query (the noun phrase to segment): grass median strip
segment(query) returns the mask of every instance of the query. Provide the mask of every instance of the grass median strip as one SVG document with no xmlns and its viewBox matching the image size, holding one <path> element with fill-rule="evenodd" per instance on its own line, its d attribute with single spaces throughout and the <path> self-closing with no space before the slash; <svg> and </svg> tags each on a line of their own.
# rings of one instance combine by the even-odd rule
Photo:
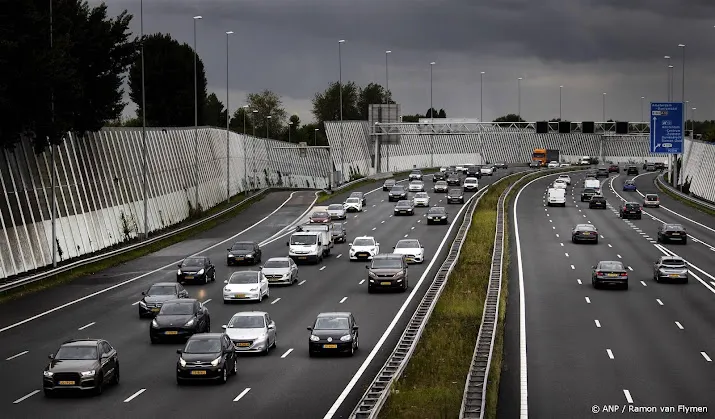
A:
<svg viewBox="0 0 715 419">
<path fill-rule="evenodd" d="M 715 211 L 702 205 L 700 205 L 696 202 L 691 201 L 683 198 L 674 193 L 667 188 L 656 183 L 656 187 L 664 193 L 674 199 L 694 209 L 705 213 L 709 215 L 715 216 Z"/>
<path fill-rule="evenodd" d="M 20 297 L 61 284 L 70 282 L 78 278 L 104 270 L 138 258 L 157 251 L 174 244 L 185 240 L 197 234 L 212 228 L 239 214 L 249 206 L 264 198 L 266 194 L 262 194 L 239 206 L 221 216 L 178 234 L 156 242 L 144 247 L 131 251 L 97 262 L 81 266 L 46 279 L 0 293 L 0 304 L 12 299 Z M 242 193 L 233 197 L 230 204 L 222 203 L 206 211 L 203 216 L 207 217 L 217 213 L 246 198 Z M 194 219 L 185 221 L 181 224 L 197 221 Z M 180 224 L 174 228 L 180 227 Z"/>
<path fill-rule="evenodd" d="M 496 223 L 496 208 L 499 197 L 506 188 L 518 179 L 512 179 L 497 184 L 484 195 L 474 212 L 470 229 L 467 234 L 459 260 L 448 281 L 410 361 L 404 373 L 395 385 L 389 398 L 380 415 L 381 418 L 413 418 L 417 419 L 437 417 L 453 418 L 459 416 L 466 376 L 469 370 L 483 311 L 488 286 Z M 493 361 L 492 369 L 501 370 L 500 358 Z M 490 383 L 494 383 L 494 378 L 490 376 Z M 502 310 L 500 301 L 500 317 Z"/>
</svg>

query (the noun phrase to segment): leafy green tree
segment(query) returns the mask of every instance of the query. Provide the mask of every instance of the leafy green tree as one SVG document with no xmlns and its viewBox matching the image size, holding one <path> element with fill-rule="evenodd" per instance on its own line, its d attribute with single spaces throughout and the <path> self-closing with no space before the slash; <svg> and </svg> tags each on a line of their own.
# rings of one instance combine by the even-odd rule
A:
<svg viewBox="0 0 715 419">
<path fill-rule="evenodd" d="M 505 122 L 509 123 L 520 122 L 527 122 L 518 115 L 516 114 L 506 114 L 508 115 L 501 116 L 493 120 L 493 122 L 499 123 L 503 123 Z"/>
<path fill-rule="evenodd" d="M 268 122 L 268 130 L 271 138 L 276 138 L 286 123 L 287 113 L 284 108 L 280 96 L 269 90 L 265 90 L 259 93 L 251 93 L 247 95 L 247 101 L 250 110 L 259 110 L 255 115 L 256 135 L 260 137 L 265 137 L 266 133 L 266 125 Z M 266 117 L 270 115 L 270 120 Z"/>
<path fill-rule="evenodd" d="M 226 128 L 226 110 L 223 103 L 220 101 L 215 93 L 210 93 L 207 98 L 205 105 L 204 125 L 209 126 Z"/>
<path fill-rule="evenodd" d="M 391 98 L 391 94 L 382 86 L 376 83 L 370 83 L 362 89 L 360 89 L 357 101 L 357 106 L 359 110 L 360 119 L 365 120 L 369 120 L 369 104 L 383 104 Z M 387 103 L 395 103 L 391 101 Z"/>
<path fill-rule="evenodd" d="M 144 44 L 146 100 L 146 113 L 147 125 L 172 127 L 193 126 L 195 110 L 194 69 L 194 49 L 186 43 L 181 44 L 168 34 L 157 33 L 145 37 Z M 137 106 L 137 116 L 141 118 L 142 112 L 141 57 L 137 57 L 129 71 L 130 98 Z M 198 102 L 198 125 L 206 125 L 207 84 L 203 62 L 198 56 L 197 60 Z"/>
<path fill-rule="evenodd" d="M 447 117 L 446 113 L 444 109 L 440 109 L 438 113 L 438 118 L 445 118 Z"/>
<path fill-rule="evenodd" d="M 50 47 L 50 23 L 48 2 L 39 0 L 3 1 L 0 20 L 0 144 L 10 149 L 24 136 L 33 138 L 36 151 L 41 152 L 49 143 L 58 144 L 69 130 L 78 133 L 99 130 L 106 122 L 118 119 L 124 109 L 122 85 L 124 74 L 137 53 L 136 40 L 132 39 L 128 29 L 132 17 L 125 11 L 114 18 L 108 18 L 106 4 L 92 7 L 84 0 L 69 0 L 53 3 L 53 43 Z"/>
<path fill-rule="evenodd" d="M 312 112 L 317 122 L 321 124 L 326 121 L 340 121 L 340 87 L 338 82 L 332 82 L 324 92 L 316 93 L 312 101 L 313 107 Z M 360 95 L 360 90 L 354 82 L 349 81 L 342 84 L 342 96 L 343 120 L 357 120 L 361 119 L 360 109 L 358 104 L 358 100 Z"/>
<path fill-rule="evenodd" d="M 240 133 L 251 135 L 253 134 L 253 114 L 250 109 L 240 107 L 235 110 L 231 118 L 230 123 L 230 130 Z M 244 133 L 244 115 L 245 117 L 245 125 L 246 129 Z M 257 137 L 259 134 L 257 131 L 256 133 Z"/>
<path fill-rule="evenodd" d="M 420 118 L 424 118 L 424 115 L 416 114 L 414 115 L 403 115 L 402 118 L 402 122 L 409 123 L 418 123 Z"/>
<path fill-rule="evenodd" d="M 425 118 L 439 118 L 439 112 L 435 109 L 433 108 L 429 108 L 424 117 Z"/>
</svg>

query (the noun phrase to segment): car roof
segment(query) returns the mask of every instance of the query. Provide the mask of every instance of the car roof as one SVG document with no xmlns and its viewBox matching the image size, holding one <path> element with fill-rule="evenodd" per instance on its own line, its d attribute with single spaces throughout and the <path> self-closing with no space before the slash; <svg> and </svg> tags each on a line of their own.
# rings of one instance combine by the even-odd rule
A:
<svg viewBox="0 0 715 419">
<path fill-rule="evenodd" d="M 229 278 L 229 279 L 244 273 L 253 273 L 257 275 L 260 274 L 260 271 L 256 270 L 243 270 L 239 271 L 236 271 L 232 273 L 231 274 Z"/>
<path fill-rule="evenodd" d="M 404 258 L 404 255 L 392 253 L 380 253 L 382 254 L 375 255 L 372 260 L 379 259 L 400 259 Z"/>
<path fill-rule="evenodd" d="M 370 239 L 375 240 L 375 237 L 373 236 L 359 236 L 354 238 L 356 239 L 354 240 L 361 239 Z"/>
<path fill-rule="evenodd" d="M 469 180 L 470 181 L 477 181 L 478 179 L 474 177 L 466 177 L 465 180 L 465 182 Z"/>
<path fill-rule="evenodd" d="M 606 260 L 602 260 L 598 262 L 598 265 L 605 264 L 617 264 L 622 266 L 626 266 L 620 261 Z"/>
<path fill-rule="evenodd" d="M 397 244 L 404 242 L 418 242 L 416 243 L 421 244 L 418 239 L 412 238 L 404 238 L 406 239 L 402 239 L 398 240 Z"/>
<path fill-rule="evenodd" d="M 685 259 L 679 256 L 670 256 L 662 255 L 660 258 L 660 260 L 668 259 L 671 260 L 676 260 L 685 262 Z"/>
<path fill-rule="evenodd" d="M 396 205 L 401 205 L 399 204 L 406 205 L 411 205 L 412 203 L 412 201 L 408 200 L 399 200 Z"/>
<path fill-rule="evenodd" d="M 413 180 L 409 183 L 424 183 L 420 180 Z"/>
<path fill-rule="evenodd" d="M 351 316 L 351 312 L 321 312 L 323 313 L 319 313 L 316 317 L 320 318 L 321 317 L 347 317 Z"/>
<path fill-rule="evenodd" d="M 151 285 L 150 287 L 155 286 L 174 286 L 178 283 L 174 282 L 159 282 Z"/>
<path fill-rule="evenodd" d="M 445 210 L 445 207 L 443 206 L 434 206 L 429 209 L 432 210 L 434 209 L 437 210 Z"/>
<path fill-rule="evenodd" d="M 236 244 L 256 244 L 256 242 L 254 241 L 247 241 L 243 240 L 245 241 L 238 241 L 234 242 L 234 246 Z"/>
<path fill-rule="evenodd" d="M 218 333 L 214 332 L 216 333 L 198 333 L 193 335 L 188 339 L 191 340 L 200 340 L 217 339 L 222 337 L 224 333 Z"/>
<path fill-rule="evenodd" d="M 595 229 L 595 226 L 592 224 L 582 223 L 584 224 L 578 224 L 577 223 L 576 228 L 588 228 Z"/>
<path fill-rule="evenodd" d="M 84 338 L 86 339 L 78 339 L 70 340 L 63 342 L 61 346 L 88 346 L 95 345 L 100 342 L 102 342 L 105 340 L 103 339 Z"/>
<path fill-rule="evenodd" d="M 353 195 L 363 195 L 363 192 L 359 191 L 355 191 L 351 193 L 351 197 Z"/>
<path fill-rule="evenodd" d="M 288 261 L 291 259 L 288 257 L 272 257 L 267 260 L 268 261 Z"/>
<path fill-rule="evenodd" d="M 181 298 L 179 299 L 174 299 L 168 300 L 163 303 L 165 305 L 173 303 L 185 303 L 187 304 L 197 302 L 198 300 L 194 298 Z"/>
<path fill-rule="evenodd" d="M 232 317 L 245 317 L 250 316 L 263 315 L 268 314 L 267 312 L 263 311 L 247 311 L 243 312 L 239 312 L 235 313 Z"/>
</svg>

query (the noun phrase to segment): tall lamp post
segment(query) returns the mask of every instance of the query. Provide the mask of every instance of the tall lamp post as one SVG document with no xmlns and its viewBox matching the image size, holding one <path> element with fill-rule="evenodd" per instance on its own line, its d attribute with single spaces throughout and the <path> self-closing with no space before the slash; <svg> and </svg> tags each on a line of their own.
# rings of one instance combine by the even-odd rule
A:
<svg viewBox="0 0 715 419">
<path fill-rule="evenodd" d="M 341 55 L 342 44 L 346 42 L 344 39 L 338 41 L 339 51 L 339 90 L 340 112 L 340 141 L 341 163 L 341 183 L 343 183 L 345 174 L 344 151 L 344 137 L 343 118 L 342 77 L 342 53 Z"/>
<path fill-rule="evenodd" d="M 197 62 L 197 55 L 196 28 L 198 20 L 202 19 L 202 16 L 193 16 L 193 29 L 194 51 L 194 82 L 195 104 L 195 140 L 194 144 L 195 160 L 194 166 L 195 178 L 195 208 L 199 209 L 199 193 L 198 191 L 199 187 L 198 183 L 199 176 L 198 169 L 198 85 Z"/>
<path fill-rule="evenodd" d="M 602 115 L 604 126 L 604 130 L 605 132 L 606 122 L 606 99 L 607 93 L 605 92 L 603 92 L 602 97 Z"/>
<path fill-rule="evenodd" d="M 248 161 L 247 156 L 247 144 L 248 142 L 246 132 L 246 114 L 250 105 L 242 105 L 243 113 L 243 144 L 244 166 L 244 180 L 248 186 L 249 180 L 247 170 Z M 246 190 L 251 190 L 247 186 Z"/>
<path fill-rule="evenodd" d="M 682 49 L 682 68 L 681 70 L 682 74 L 681 97 L 681 101 L 685 109 L 684 111 L 687 116 L 687 112 L 685 96 L 685 61 L 685 44 L 680 43 L 677 47 Z M 675 169 L 673 176 L 674 185 L 677 186 L 679 182 L 680 169 L 677 163 L 679 154 L 675 154 Z M 685 163 L 683 158 L 681 160 L 681 165 Z"/>
<path fill-rule="evenodd" d="M 696 107 L 692 107 L 691 110 L 692 110 L 691 125 L 691 138 L 694 139 L 695 137 L 694 129 L 695 127 L 695 117 L 697 108 Z"/>
<path fill-rule="evenodd" d="M 480 122 L 484 122 L 483 113 L 483 94 L 484 78 L 485 72 L 481 70 L 480 75 Z"/>
<path fill-rule="evenodd" d="M 645 121 L 644 114 L 644 104 L 645 96 L 641 96 L 640 108 L 640 112 L 641 122 L 643 122 Z"/>
<path fill-rule="evenodd" d="M 257 141 L 256 134 L 256 117 L 259 111 L 254 109 L 252 112 L 253 137 L 252 140 L 252 160 L 253 166 L 252 170 L 253 174 L 253 184 L 257 189 L 256 162 L 256 145 Z"/>
<path fill-rule="evenodd" d="M 562 119 L 562 90 L 564 86 L 560 84 L 559 89 L 559 121 L 563 120 Z"/>
<path fill-rule="evenodd" d="M 293 124 L 292 120 L 291 122 L 290 120 L 288 123 L 288 133 L 289 145 L 291 142 L 291 132 Z"/>
<path fill-rule="evenodd" d="M 143 238 L 146 240 L 148 236 L 148 156 L 146 132 L 146 105 L 145 82 L 145 67 L 144 44 L 143 13 L 143 0 L 140 0 L 140 29 L 141 51 L 141 80 L 142 102 L 142 139 L 143 161 L 142 178 L 143 214 Z M 52 5 L 52 0 L 49 1 Z"/>
<path fill-rule="evenodd" d="M 312 145 L 316 146 L 317 144 L 317 134 L 319 130 L 319 128 L 315 128 L 314 131 L 314 144 Z M 332 162 L 331 163 L 332 165 Z"/>
<path fill-rule="evenodd" d="M 670 102 L 672 98 L 672 80 L 671 69 L 673 68 L 671 64 L 671 58 L 669 55 L 665 55 L 664 58 L 666 60 L 667 76 L 667 101 Z"/>
<path fill-rule="evenodd" d="M 522 121 L 521 120 L 521 82 L 523 79 L 523 77 L 519 77 L 517 80 L 518 100 L 518 105 L 517 112 L 518 122 Z"/>
<path fill-rule="evenodd" d="M 388 113 L 389 111 L 390 96 L 389 91 L 389 75 L 388 56 L 393 52 L 390 50 L 385 50 L 385 65 L 386 83 L 385 102 L 388 106 Z M 386 171 L 388 172 L 390 171 L 389 166 L 390 148 L 389 137 L 386 146 Z M 389 112 L 388 115 L 388 121 L 390 120 L 389 117 Z"/>
<path fill-rule="evenodd" d="M 57 267 L 57 246 L 56 221 L 57 215 L 56 206 L 56 185 L 57 181 L 56 176 L 56 158 L 57 148 L 56 144 L 52 143 L 50 146 L 51 152 L 51 217 L 52 249 L 52 266 Z M 53 2 L 50 0 L 49 5 L 49 16 L 50 48 L 53 49 Z M 51 118 L 54 127 L 54 91 L 52 88 L 50 94 Z"/>
<path fill-rule="evenodd" d="M 433 132 L 434 128 L 433 123 L 434 118 L 433 97 L 433 68 L 436 62 L 430 62 L 430 115 L 431 119 L 430 136 L 430 168 L 434 167 L 434 137 Z"/>
<path fill-rule="evenodd" d="M 233 31 L 226 31 L 226 102 L 226 115 L 227 119 L 226 124 L 226 156 L 227 160 L 226 169 L 227 202 L 230 202 L 231 193 L 230 192 L 230 140 L 230 115 L 229 92 L 230 75 L 229 70 L 229 36 L 233 34 Z"/>
</svg>

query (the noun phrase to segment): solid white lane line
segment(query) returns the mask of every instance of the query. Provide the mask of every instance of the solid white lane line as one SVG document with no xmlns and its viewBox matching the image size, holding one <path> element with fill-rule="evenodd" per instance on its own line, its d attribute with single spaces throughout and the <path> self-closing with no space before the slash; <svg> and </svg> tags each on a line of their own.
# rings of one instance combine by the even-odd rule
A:
<svg viewBox="0 0 715 419">
<path fill-rule="evenodd" d="M 291 348 L 287 350 L 281 357 L 282 358 L 286 358 L 294 349 L 295 348 Z"/>
<path fill-rule="evenodd" d="M 608 247 L 612 248 L 612 246 L 609 242 Z"/>
<path fill-rule="evenodd" d="M 325 269 L 327 267 L 325 265 L 323 266 L 319 269 L 321 271 Z"/>
<path fill-rule="evenodd" d="M 608 349 L 606 350 L 608 355 L 610 359 L 614 359 L 614 357 L 613 353 L 611 349 Z"/>
<path fill-rule="evenodd" d="M 4 360 L 8 361 L 17 358 L 28 353 L 29 351 L 25 350 L 27 351 L 24 351 L 9 357 Z"/>
<path fill-rule="evenodd" d="M 343 255 L 341 254 L 339 254 L 335 257 L 338 258 L 339 258 Z"/>
<path fill-rule="evenodd" d="M 83 330 L 89 327 L 90 327 L 96 323 L 97 322 L 92 322 L 90 323 L 85 325 L 77 329 L 79 330 Z"/>
<path fill-rule="evenodd" d="M 144 388 L 142 388 L 126 399 L 125 398 L 124 403 L 126 403 L 130 402 L 137 397 L 146 391 L 146 389 Z"/>
<path fill-rule="evenodd" d="M 591 302 L 590 298 L 589 297 L 585 297 L 585 299 L 586 303 L 590 304 Z"/>
<path fill-rule="evenodd" d="M 140 302 L 141 301 L 137 301 L 133 303 L 130 305 L 134 306 L 138 305 Z"/>
<path fill-rule="evenodd" d="M 570 265 L 572 270 L 575 270 L 575 266 L 574 265 Z"/>
<path fill-rule="evenodd" d="M 662 306 L 664 305 L 662 301 L 660 299 L 656 299 L 657 303 Z"/>
<path fill-rule="evenodd" d="M 239 400 L 247 394 L 251 389 L 252 388 L 246 388 L 235 398 L 232 400 L 235 402 L 239 401 Z"/>
<path fill-rule="evenodd" d="M 567 253 L 564 254 L 566 255 L 564 256 L 569 257 L 569 254 Z"/>
<path fill-rule="evenodd" d="M 208 298 L 210 299 L 206 299 L 204 302 L 203 300 L 203 304 L 206 304 L 212 301 L 212 299 Z"/>
<path fill-rule="evenodd" d="M 582 283 L 583 282 L 579 279 L 577 279 L 578 284 L 581 285 Z"/>
<path fill-rule="evenodd" d="M 13 404 L 17 404 L 31 397 L 40 392 L 40 390 L 36 390 L 14 401 Z"/>
<path fill-rule="evenodd" d="M 595 324 L 597 328 L 601 328 L 601 325 L 599 320 L 595 320 Z"/>
<path fill-rule="evenodd" d="M 307 280 L 301 280 L 303 281 L 299 282 L 298 286 L 299 284 L 299 286 L 304 284 L 306 281 Z"/>
<path fill-rule="evenodd" d="M 712 362 L 712 360 L 708 355 L 707 353 L 703 351 L 704 352 L 700 352 L 703 357 L 704 357 L 707 362 Z"/>
<path fill-rule="evenodd" d="M 344 303 L 347 299 L 349 297 L 343 297 L 339 302 L 340 304 Z"/>
<path fill-rule="evenodd" d="M 270 303 L 271 305 L 276 303 L 282 299 L 279 297 L 275 299 Z"/>
<path fill-rule="evenodd" d="M 360 281 L 359 284 L 360 285 L 361 285 L 367 280 L 364 279 Z"/>
<path fill-rule="evenodd" d="M 676 321 L 675 322 L 676 326 L 681 330 L 684 330 L 684 328 L 680 322 Z"/>
<path fill-rule="evenodd" d="M 620 259 L 622 259 L 622 256 L 619 254 L 615 255 Z"/>
<path fill-rule="evenodd" d="M 627 401 L 629 404 L 633 404 L 633 399 L 629 390 L 625 389 L 623 391 Z"/>
</svg>

